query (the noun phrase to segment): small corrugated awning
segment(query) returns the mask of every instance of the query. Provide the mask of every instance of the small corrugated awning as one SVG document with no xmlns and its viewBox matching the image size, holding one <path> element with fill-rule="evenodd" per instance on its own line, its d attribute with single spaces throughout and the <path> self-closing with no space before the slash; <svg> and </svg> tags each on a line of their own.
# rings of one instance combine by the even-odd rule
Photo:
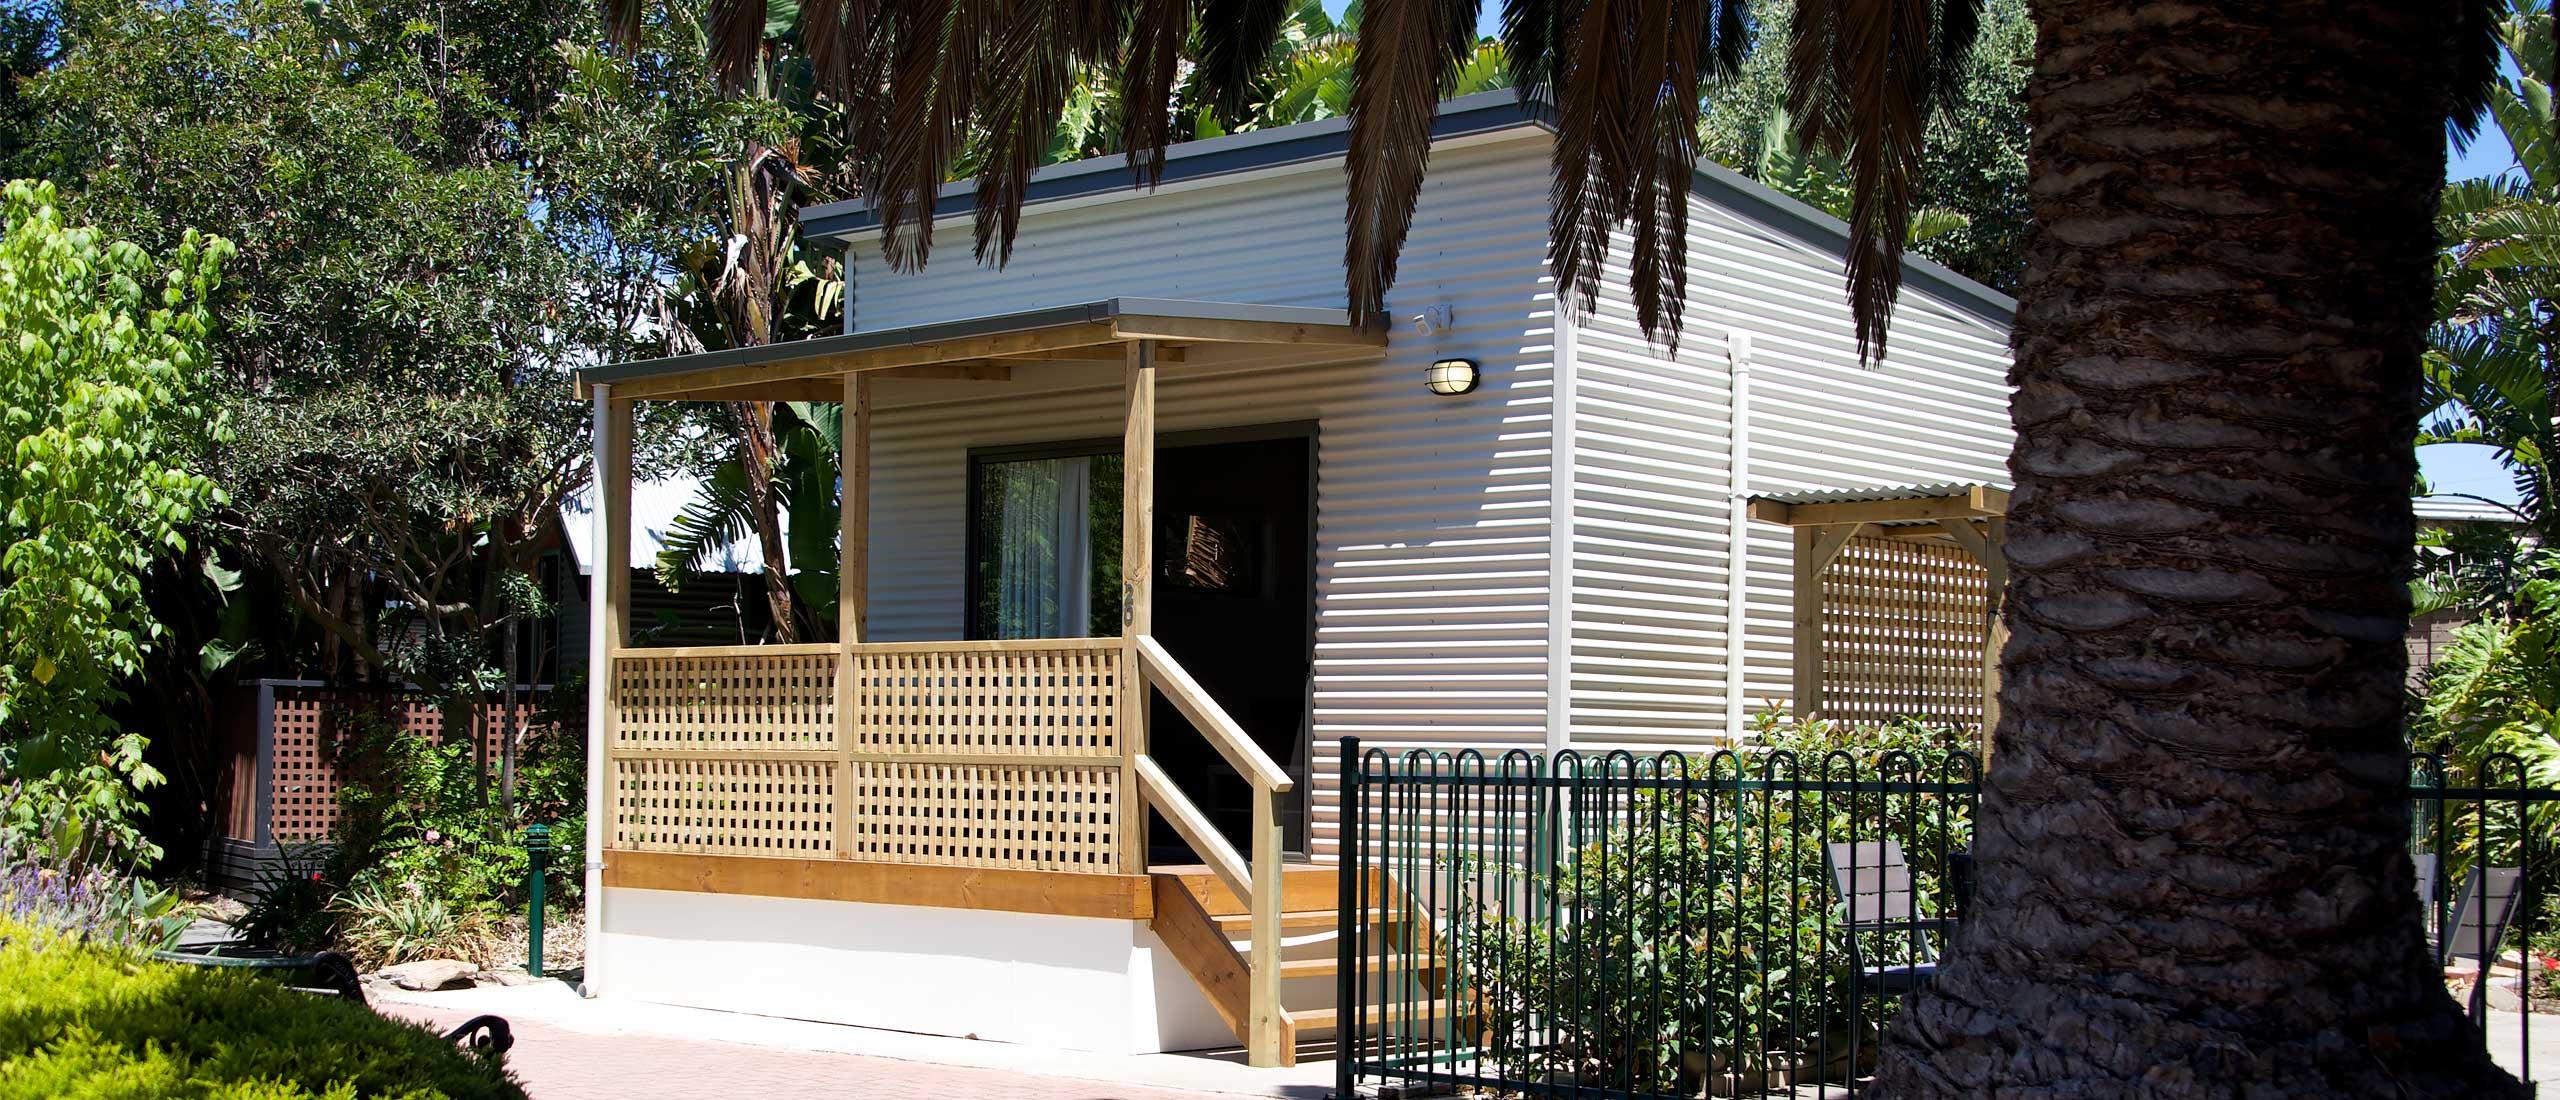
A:
<svg viewBox="0 0 2560 1100">
<path fill-rule="evenodd" d="M 2006 515 L 2009 489 L 1985 484 L 1952 482 L 1909 486 L 1883 486 L 1814 490 L 1752 496 L 1749 501 L 1750 517 L 1755 520 L 1801 527 L 1864 523 L 1922 523 L 1956 519 L 1980 519 Z"/>
<path fill-rule="evenodd" d="M 1352 326 L 1344 309 L 1122 297 L 1035 310 L 587 368 L 577 372 L 577 390 L 584 398 L 595 384 L 608 384 L 615 398 L 663 400 L 806 400 L 838 397 L 844 377 L 859 374 L 888 378 L 1003 380 L 1018 362 L 1120 360 L 1131 342 L 1154 341 L 1161 364 L 1238 362 L 1292 348 L 1334 360 L 1381 355 L 1387 338 L 1382 329 Z"/>
</svg>

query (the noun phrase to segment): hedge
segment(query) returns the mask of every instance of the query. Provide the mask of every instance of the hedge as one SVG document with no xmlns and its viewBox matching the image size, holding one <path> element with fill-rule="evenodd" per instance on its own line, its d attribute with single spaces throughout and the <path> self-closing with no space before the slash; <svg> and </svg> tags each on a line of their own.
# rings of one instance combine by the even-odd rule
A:
<svg viewBox="0 0 2560 1100">
<path fill-rule="evenodd" d="M 295 1098 L 426 1100 L 524 1100 L 525 1094 L 496 1058 L 465 1053 L 426 1029 L 386 1018 L 350 1001 L 298 992 L 252 974 L 147 961 L 0 922 L 0 1100 L 65 1097 L 83 1100 L 291 1100 Z"/>
</svg>

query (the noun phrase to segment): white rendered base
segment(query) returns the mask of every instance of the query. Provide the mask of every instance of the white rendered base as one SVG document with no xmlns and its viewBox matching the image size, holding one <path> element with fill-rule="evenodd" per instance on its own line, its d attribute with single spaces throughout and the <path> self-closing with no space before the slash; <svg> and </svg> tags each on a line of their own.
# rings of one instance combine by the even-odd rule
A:
<svg viewBox="0 0 2560 1100">
<path fill-rule="evenodd" d="M 1136 1054 L 1234 1045 L 1234 1038 L 1172 955 L 1143 921 L 612 887 L 605 892 L 601 933 L 609 969 L 590 978 L 606 997 L 1115 1054 Z"/>
</svg>

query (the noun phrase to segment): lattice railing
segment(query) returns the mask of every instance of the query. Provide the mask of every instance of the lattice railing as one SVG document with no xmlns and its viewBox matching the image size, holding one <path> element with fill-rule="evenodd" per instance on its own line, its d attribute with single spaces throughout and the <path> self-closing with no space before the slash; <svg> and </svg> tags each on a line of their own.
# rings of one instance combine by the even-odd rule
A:
<svg viewBox="0 0 2560 1100">
<path fill-rule="evenodd" d="M 857 645 L 808 645 L 624 651 L 615 657 L 611 753 L 615 849 L 713 854 L 823 856 L 881 862 L 1105 873 L 1119 868 L 1123 640 L 1115 638 Z"/>
<path fill-rule="evenodd" d="M 1824 718 L 1856 722 L 1878 722 L 1911 716 L 1962 728 L 1977 728 L 1982 720 L 1987 589 L 1984 569 L 1966 549 L 1951 543 L 1863 536 L 1850 539 L 1821 579 L 1821 711 Z"/>
</svg>

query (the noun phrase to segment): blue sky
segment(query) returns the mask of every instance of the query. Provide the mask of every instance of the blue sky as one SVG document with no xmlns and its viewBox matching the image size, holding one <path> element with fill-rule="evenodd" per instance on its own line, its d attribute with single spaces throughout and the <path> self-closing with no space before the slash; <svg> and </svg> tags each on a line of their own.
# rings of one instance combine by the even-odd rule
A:
<svg viewBox="0 0 2560 1100">
<path fill-rule="evenodd" d="M 2510 472 L 2489 447 L 2473 445 L 2447 444 L 2420 448 L 2418 454 L 2422 471 L 2433 490 L 2442 493 L 2466 493 L 2514 504 L 2518 499 Z M 2487 125 L 2467 151 L 2448 150 L 2448 178 L 2456 180 L 2497 175 L 2515 164 L 2513 151 L 2494 125 Z"/>
</svg>

